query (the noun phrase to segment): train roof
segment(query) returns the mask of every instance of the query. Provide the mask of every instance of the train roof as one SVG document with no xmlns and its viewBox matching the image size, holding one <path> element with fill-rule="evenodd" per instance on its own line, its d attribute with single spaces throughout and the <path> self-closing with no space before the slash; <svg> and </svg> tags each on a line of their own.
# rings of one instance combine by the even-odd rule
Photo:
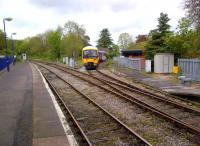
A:
<svg viewBox="0 0 200 146">
<path fill-rule="evenodd" d="M 95 47 L 91 46 L 87 46 L 82 49 L 84 50 L 99 50 Z"/>
</svg>

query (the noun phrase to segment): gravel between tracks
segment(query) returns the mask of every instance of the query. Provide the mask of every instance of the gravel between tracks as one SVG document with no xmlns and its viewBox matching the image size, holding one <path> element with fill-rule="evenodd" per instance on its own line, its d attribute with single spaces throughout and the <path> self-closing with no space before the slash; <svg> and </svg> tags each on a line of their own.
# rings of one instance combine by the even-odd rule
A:
<svg viewBox="0 0 200 146">
<path fill-rule="evenodd" d="M 92 86 L 87 83 L 76 78 L 72 76 L 52 68 L 52 70 L 53 70 L 58 73 L 72 84 L 91 98 L 94 99 L 105 108 L 127 124 L 130 127 L 135 131 L 137 132 L 147 140 L 154 145 L 161 146 L 165 146 L 163 145 L 170 146 L 182 146 L 195 145 L 192 141 L 188 140 L 193 136 L 191 134 L 187 133 L 184 131 L 174 127 L 170 123 L 158 118 L 150 113 L 143 110 L 137 106 L 129 103 L 124 100 L 107 93 L 106 93 L 102 90 L 96 87 Z M 62 90 L 63 86 L 60 82 L 55 82 L 52 84 L 56 85 L 57 89 Z M 65 93 L 65 90 L 61 92 Z"/>
<path fill-rule="evenodd" d="M 62 97 L 62 98 L 65 102 L 70 110 L 86 133 L 86 134 L 89 138 L 92 144 L 96 145 L 106 145 L 104 146 L 111 145 L 115 146 L 117 145 L 121 145 L 128 146 L 137 145 L 137 146 L 141 145 L 136 138 L 132 134 L 128 133 L 127 129 L 126 129 L 114 120 L 109 116 L 105 114 L 90 102 L 81 95 L 75 91 L 67 84 L 60 80 L 59 80 L 53 75 L 46 72 L 47 78 L 51 77 L 51 82 L 56 88 L 60 95 L 60 92 Z"/>
</svg>

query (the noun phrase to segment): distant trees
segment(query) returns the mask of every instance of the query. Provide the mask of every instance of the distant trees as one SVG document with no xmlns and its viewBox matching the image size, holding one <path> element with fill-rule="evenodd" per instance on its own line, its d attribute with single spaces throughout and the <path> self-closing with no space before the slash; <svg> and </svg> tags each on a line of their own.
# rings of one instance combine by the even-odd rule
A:
<svg viewBox="0 0 200 146">
<path fill-rule="evenodd" d="M 113 39 L 112 41 L 111 35 L 108 29 L 106 28 L 105 28 L 100 32 L 99 37 L 99 39 L 97 41 L 97 47 L 100 48 L 111 48 L 113 44 Z"/>
<path fill-rule="evenodd" d="M 191 21 L 193 23 L 200 29 L 200 0 L 185 0 L 185 8 L 187 12 L 187 16 Z"/>
<path fill-rule="evenodd" d="M 97 41 L 97 48 L 109 48 L 108 56 L 106 57 L 111 58 L 119 54 L 119 48 L 128 49 L 141 49 L 145 51 L 146 57 L 148 59 L 152 59 L 155 54 L 159 52 L 169 52 L 174 53 L 176 58 L 181 57 L 200 57 L 200 0 L 184 0 L 185 8 L 188 17 L 180 19 L 179 23 L 175 31 L 170 31 L 169 19 L 168 15 L 164 13 L 160 13 L 158 20 L 158 24 L 155 29 L 150 31 L 148 35 L 141 34 L 136 37 L 136 41 L 134 43 L 130 34 L 125 32 L 120 34 L 118 40 L 118 45 L 113 43 L 113 40 L 109 31 L 108 28 L 105 28 L 100 31 L 99 38 Z M 62 28 L 60 26 L 53 30 L 49 30 L 41 34 L 21 40 L 16 40 L 16 53 L 19 54 L 25 52 L 33 57 L 37 58 L 41 58 L 57 60 L 64 56 L 75 57 L 73 56 L 80 57 L 81 55 L 81 49 L 85 46 L 90 44 L 90 37 L 86 34 L 86 30 L 83 25 L 81 25 L 73 21 L 67 21 Z M 5 47 L 4 36 L 4 32 L 0 29 L 0 54 L 4 54 Z M 11 45 L 11 41 L 8 37 L 8 47 L 10 51 Z M 12 52 L 8 51 L 10 53 Z"/>
<path fill-rule="evenodd" d="M 54 30 L 48 30 L 45 32 L 41 34 L 37 35 L 33 37 L 27 38 L 21 41 L 17 41 L 16 46 L 17 50 L 15 51 L 19 54 L 23 53 L 24 52 L 28 53 L 32 58 L 39 58 L 57 60 L 64 56 L 75 57 L 73 56 L 79 57 L 81 54 L 81 50 L 84 46 L 89 44 L 89 40 L 90 40 L 89 36 L 86 35 L 86 31 L 84 27 L 80 25 L 73 21 L 69 21 L 65 23 L 64 27 L 59 26 Z"/>
<path fill-rule="evenodd" d="M 86 35 L 86 31 L 83 25 L 79 25 L 78 23 L 72 21 L 68 21 L 64 26 L 64 30 L 63 33 L 64 33 L 62 41 L 62 50 L 63 54 L 65 54 L 70 57 L 79 56 L 81 53 L 81 49 L 85 46 L 89 44 L 89 40 L 90 40 L 89 36 Z"/>
<path fill-rule="evenodd" d="M 86 30 L 83 25 L 79 25 L 79 24 L 73 21 L 68 21 L 68 22 L 64 24 L 63 33 L 64 37 L 66 35 L 73 34 L 80 37 L 86 46 L 87 44 L 88 46 L 90 39 L 91 38 L 87 35 L 86 34 Z"/>
<path fill-rule="evenodd" d="M 196 57 L 200 56 L 200 37 L 195 29 L 192 29 L 190 26 L 191 23 L 189 19 L 185 18 L 181 18 L 183 19 L 180 19 L 178 27 L 176 32 L 173 33 L 167 37 L 166 37 L 165 41 L 166 45 L 170 48 L 170 52 L 174 53 L 176 58 L 185 57 Z"/>
<path fill-rule="evenodd" d="M 120 48 L 121 49 L 122 49 L 126 50 L 133 41 L 131 35 L 128 33 L 121 33 L 119 36 L 118 40 L 118 44 Z"/>
<path fill-rule="evenodd" d="M 4 49 L 5 45 L 4 37 L 4 33 L 1 29 L 0 32 L 0 51 Z"/>
<path fill-rule="evenodd" d="M 145 47 L 148 39 L 147 35 L 139 34 L 141 35 L 136 36 L 136 41 L 129 44 L 128 48 L 126 49 L 130 50 L 135 49 L 145 50 L 147 48 Z"/>
<path fill-rule="evenodd" d="M 136 38 L 136 43 L 139 43 L 144 42 L 148 40 L 148 36 L 146 35 L 138 35 Z"/>
<path fill-rule="evenodd" d="M 114 56 L 118 56 L 119 54 L 119 46 L 113 43 L 113 38 L 112 40 L 111 35 L 108 29 L 106 28 L 104 28 L 104 29 L 100 31 L 99 38 L 97 41 L 97 47 L 100 48 L 108 48 L 109 50 L 106 56 L 107 56 L 108 59 L 112 59 Z"/>
<path fill-rule="evenodd" d="M 156 53 L 161 52 L 168 52 L 169 50 L 168 46 L 165 43 L 165 39 L 169 34 L 170 36 L 170 25 L 168 23 L 170 19 L 169 19 L 167 14 L 161 13 L 160 12 L 160 17 L 158 18 L 158 22 L 157 29 L 152 30 L 149 34 L 149 40 L 146 45 L 146 57 L 149 59 L 153 59 L 153 57 Z"/>
<path fill-rule="evenodd" d="M 75 56 L 77 57 L 81 55 L 81 49 L 85 46 L 84 42 L 80 36 L 72 33 L 68 34 L 67 34 L 63 37 L 61 45 L 62 47 L 62 52 L 63 56 L 64 54 L 69 57 L 75 57 Z"/>
</svg>

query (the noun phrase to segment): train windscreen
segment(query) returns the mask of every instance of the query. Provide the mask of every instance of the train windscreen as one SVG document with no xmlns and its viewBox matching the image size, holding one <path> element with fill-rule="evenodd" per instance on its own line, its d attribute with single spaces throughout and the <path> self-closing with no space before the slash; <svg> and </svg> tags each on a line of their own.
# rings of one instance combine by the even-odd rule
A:
<svg viewBox="0 0 200 146">
<path fill-rule="evenodd" d="M 98 50 L 84 50 L 83 53 L 83 58 L 93 57 L 91 58 L 96 57 L 98 56 L 97 51 Z"/>
</svg>

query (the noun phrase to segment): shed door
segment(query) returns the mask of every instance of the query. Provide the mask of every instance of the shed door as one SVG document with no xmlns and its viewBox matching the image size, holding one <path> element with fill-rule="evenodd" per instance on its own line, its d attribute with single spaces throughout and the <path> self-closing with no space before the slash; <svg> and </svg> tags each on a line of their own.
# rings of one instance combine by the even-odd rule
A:
<svg viewBox="0 0 200 146">
<path fill-rule="evenodd" d="M 169 56 L 163 56 L 163 72 L 165 73 L 169 73 Z"/>
</svg>

